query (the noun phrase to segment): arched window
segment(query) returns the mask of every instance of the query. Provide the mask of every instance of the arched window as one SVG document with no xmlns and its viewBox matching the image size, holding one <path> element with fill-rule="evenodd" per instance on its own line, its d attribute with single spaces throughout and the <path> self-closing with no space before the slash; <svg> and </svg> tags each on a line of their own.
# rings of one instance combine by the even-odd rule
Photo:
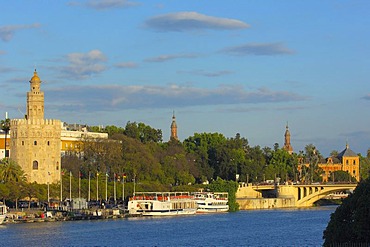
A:
<svg viewBox="0 0 370 247">
<path fill-rule="evenodd" d="M 34 160 L 33 163 L 33 168 L 34 170 L 38 170 L 38 161 Z"/>
<path fill-rule="evenodd" d="M 34 145 L 37 145 L 37 141 L 34 141 Z"/>
</svg>

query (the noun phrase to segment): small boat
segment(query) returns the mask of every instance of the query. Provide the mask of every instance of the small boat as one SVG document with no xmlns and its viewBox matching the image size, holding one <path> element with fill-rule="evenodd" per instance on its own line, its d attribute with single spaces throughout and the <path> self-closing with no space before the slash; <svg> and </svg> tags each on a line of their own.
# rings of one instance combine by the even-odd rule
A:
<svg viewBox="0 0 370 247">
<path fill-rule="evenodd" d="M 197 213 L 211 213 L 222 212 L 226 212 L 229 210 L 228 199 L 228 193 L 226 192 L 198 192 L 194 193 L 194 198 L 197 204 Z"/>
<path fill-rule="evenodd" d="M 138 192 L 128 201 L 128 210 L 130 215 L 153 216 L 170 216 L 191 215 L 196 213 L 197 207 L 196 203 L 193 196 L 188 192 Z"/>
<path fill-rule="evenodd" d="M 0 204 L 0 224 L 3 224 L 4 220 L 5 221 L 7 213 L 7 206 L 1 203 Z"/>
</svg>

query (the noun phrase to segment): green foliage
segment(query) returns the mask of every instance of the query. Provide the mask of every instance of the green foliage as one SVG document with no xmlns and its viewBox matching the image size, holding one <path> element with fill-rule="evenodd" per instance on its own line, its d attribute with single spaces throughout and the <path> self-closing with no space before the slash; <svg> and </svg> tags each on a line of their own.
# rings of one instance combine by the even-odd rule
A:
<svg viewBox="0 0 370 247">
<path fill-rule="evenodd" d="M 362 157 L 360 154 L 360 175 L 361 179 L 366 179 L 370 177 L 370 149 L 369 149 L 366 157 Z"/>
<path fill-rule="evenodd" d="M 238 183 L 233 181 L 226 181 L 220 178 L 217 178 L 217 179 L 208 185 L 207 188 L 208 189 L 213 192 L 228 192 L 228 196 L 229 212 L 232 212 L 239 211 L 239 205 L 236 201 L 236 194 L 238 187 Z"/>
<path fill-rule="evenodd" d="M 324 246 L 339 246 L 339 244 L 348 244 L 348 246 L 353 246 L 356 244 L 365 243 L 370 244 L 370 213 L 369 209 L 370 201 L 370 179 L 368 179 L 359 183 L 359 184 L 354 191 L 354 193 L 347 198 L 343 200 L 343 202 L 332 215 L 324 233 Z"/>
<path fill-rule="evenodd" d="M 349 173 L 345 171 L 339 171 L 332 172 L 329 177 L 329 181 L 336 182 L 352 182 L 356 181 L 356 178 L 352 177 Z"/>
<path fill-rule="evenodd" d="M 153 142 L 156 143 L 162 142 L 162 130 L 158 129 L 151 128 L 151 127 L 142 123 L 130 122 L 129 120 L 126 125 L 124 133 L 125 135 L 134 139 L 140 140 L 143 143 Z"/>
<path fill-rule="evenodd" d="M 0 181 L 4 183 L 11 182 L 21 182 L 25 181 L 25 176 L 23 171 L 19 165 L 14 161 L 9 159 L 4 159 L 1 161 L 0 168 Z"/>
</svg>

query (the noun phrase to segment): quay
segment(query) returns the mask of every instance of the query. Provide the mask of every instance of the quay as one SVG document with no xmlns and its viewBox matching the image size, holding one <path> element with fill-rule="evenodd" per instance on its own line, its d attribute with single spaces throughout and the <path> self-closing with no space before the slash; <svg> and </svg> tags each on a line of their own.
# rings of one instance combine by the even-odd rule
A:
<svg viewBox="0 0 370 247">
<path fill-rule="evenodd" d="M 44 222 L 67 221 L 88 220 L 111 219 L 116 219 L 132 217 L 138 217 L 137 215 L 133 216 L 128 214 L 127 210 L 115 209 L 94 209 L 72 210 L 49 210 L 45 211 L 38 209 L 28 209 L 24 210 L 10 210 L 7 215 L 6 223 L 31 223 Z"/>
</svg>

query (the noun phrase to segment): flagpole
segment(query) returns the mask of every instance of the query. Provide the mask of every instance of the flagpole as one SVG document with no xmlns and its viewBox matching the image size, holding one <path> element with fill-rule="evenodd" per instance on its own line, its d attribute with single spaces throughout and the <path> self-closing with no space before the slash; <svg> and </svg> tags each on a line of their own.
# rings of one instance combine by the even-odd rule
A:
<svg viewBox="0 0 370 247">
<path fill-rule="evenodd" d="M 125 194 L 124 196 L 125 192 L 124 194 L 125 191 L 124 190 L 125 178 L 123 173 L 122 178 L 123 183 L 122 190 L 122 199 L 123 203 L 122 203 L 124 206 Z"/>
<path fill-rule="evenodd" d="M 91 194 L 90 190 L 91 176 L 91 172 L 89 171 L 88 186 L 88 202 L 89 202 L 91 198 L 90 197 L 90 192 Z"/>
<path fill-rule="evenodd" d="M 62 205 L 62 201 L 63 199 L 62 200 L 63 196 L 63 184 L 62 186 L 63 182 L 63 171 L 61 171 L 60 176 L 61 177 L 60 182 L 60 201 Z"/>
<path fill-rule="evenodd" d="M 98 185 L 98 181 L 99 173 L 97 173 L 96 182 L 96 200 L 98 201 L 99 200 L 98 195 L 98 187 L 99 189 Z"/>
<path fill-rule="evenodd" d="M 79 200 L 81 197 L 81 173 L 79 170 Z"/>
<path fill-rule="evenodd" d="M 72 187 L 71 189 L 72 181 L 72 173 L 70 170 L 70 182 L 69 193 L 70 203 L 72 199 Z"/>
<path fill-rule="evenodd" d="M 114 204 L 116 204 L 116 175 L 114 172 Z"/>
<path fill-rule="evenodd" d="M 133 192 L 133 196 L 135 196 L 136 188 L 136 174 L 134 174 L 134 183 L 133 190 L 134 188 Z"/>
<path fill-rule="evenodd" d="M 106 179 L 105 183 L 106 181 L 105 188 L 105 200 L 107 203 L 107 197 L 108 191 L 107 193 L 108 189 L 107 190 L 108 182 L 108 174 L 106 171 Z"/>
<path fill-rule="evenodd" d="M 50 186 L 49 183 L 50 185 L 49 179 L 50 181 L 50 172 L 48 172 L 47 187 L 47 195 L 48 205 L 49 207 L 50 199 Z"/>
</svg>

